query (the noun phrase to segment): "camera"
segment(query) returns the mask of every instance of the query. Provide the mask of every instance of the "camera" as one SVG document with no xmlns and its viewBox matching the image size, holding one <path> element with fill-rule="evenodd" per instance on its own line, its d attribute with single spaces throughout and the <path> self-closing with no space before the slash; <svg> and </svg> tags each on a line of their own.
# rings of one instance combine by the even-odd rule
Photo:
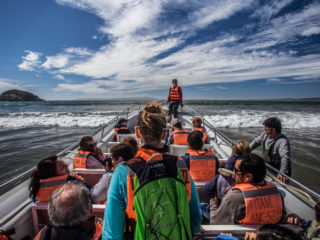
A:
<svg viewBox="0 0 320 240">
<path fill-rule="evenodd" d="M 112 158 L 108 157 L 109 158 L 104 158 L 106 159 L 102 160 L 102 163 L 101 161 L 102 165 L 107 166 L 108 166 L 108 167 L 111 171 L 112 166 L 113 166 L 112 162 Z"/>
</svg>

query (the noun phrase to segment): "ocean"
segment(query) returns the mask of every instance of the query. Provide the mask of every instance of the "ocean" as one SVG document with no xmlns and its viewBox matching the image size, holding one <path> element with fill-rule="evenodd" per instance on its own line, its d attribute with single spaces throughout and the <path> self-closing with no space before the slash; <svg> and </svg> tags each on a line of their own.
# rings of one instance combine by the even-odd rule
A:
<svg viewBox="0 0 320 240">
<path fill-rule="evenodd" d="M 132 104 L 144 104 L 147 100 L 83 100 L 81 101 L 57 101 L 35 102 L 0 102 L 0 184 L 17 175 L 35 166 L 41 159 L 57 153 L 73 143 L 78 142 L 82 136 L 89 135 L 112 118 Z M 272 116 L 278 117 L 281 121 L 283 126 L 283 133 L 289 138 L 291 146 L 292 177 L 319 193 L 320 187 L 317 177 L 320 176 L 320 100 L 301 99 L 303 100 L 221 100 L 217 101 L 197 100 L 186 100 L 185 105 L 194 109 L 213 125 L 235 141 L 240 140 L 251 141 L 263 131 L 262 121 Z"/>
</svg>

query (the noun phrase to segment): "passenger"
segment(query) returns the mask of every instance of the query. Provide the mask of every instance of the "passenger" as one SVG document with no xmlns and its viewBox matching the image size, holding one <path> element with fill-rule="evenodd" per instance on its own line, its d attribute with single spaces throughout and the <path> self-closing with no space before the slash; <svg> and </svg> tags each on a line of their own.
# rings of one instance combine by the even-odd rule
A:
<svg viewBox="0 0 320 240">
<path fill-rule="evenodd" d="M 210 205 L 208 204 L 202 204 L 202 210 L 205 217 L 210 216 L 210 213 L 214 213 L 216 211 L 220 204 L 224 195 L 231 189 L 235 182 L 231 175 L 227 173 L 223 174 L 218 174 L 213 178 L 205 185 L 203 190 L 205 194 L 209 195 L 211 197 L 210 201 Z M 226 161 L 225 168 L 233 171 L 236 160 L 242 155 L 249 154 L 250 152 L 249 144 L 244 141 L 238 141 L 236 145 L 234 146 L 232 152 L 232 156 Z"/>
<path fill-rule="evenodd" d="M 264 158 L 269 164 L 277 169 L 282 173 L 287 174 L 285 175 L 291 176 L 290 146 L 289 141 L 286 136 L 281 133 L 281 122 L 276 118 L 272 117 L 267 119 L 263 122 L 264 128 L 264 132 L 250 143 L 250 147 L 251 151 L 260 146 L 262 147 L 263 151 Z M 277 175 L 277 178 L 284 182 L 287 182 L 287 178 L 280 174 Z"/>
<path fill-rule="evenodd" d="M 30 186 L 29 184 L 30 196 L 34 201 L 45 202 L 49 202 L 49 199 L 53 191 L 61 187 L 65 183 L 69 181 L 78 181 L 85 182 L 81 177 L 70 173 L 68 166 L 63 160 L 54 155 L 45 159 L 41 160 L 38 164 L 32 175 Z"/>
<path fill-rule="evenodd" d="M 116 124 L 113 137 L 113 141 L 116 142 L 117 140 L 117 135 L 120 134 L 130 134 L 130 131 L 127 125 L 128 125 L 128 120 L 124 118 L 120 118 L 118 121 L 117 126 Z"/>
<path fill-rule="evenodd" d="M 310 226 L 307 229 L 307 235 L 308 239 L 312 239 L 313 240 L 318 239 L 316 240 L 320 239 L 320 201 L 318 201 L 314 208 L 315 208 L 315 220 L 312 221 Z"/>
<path fill-rule="evenodd" d="M 169 121 L 171 120 L 171 116 L 173 113 L 174 118 L 176 118 L 178 117 L 178 113 L 177 111 L 180 104 L 182 108 L 183 106 L 182 95 L 182 91 L 180 86 L 178 86 L 178 81 L 177 79 L 173 79 L 172 82 L 172 86 L 170 86 L 169 91 L 168 99 L 167 100 L 167 105 L 169 102 L 169 111 L 168 113 Z"/>
<path fill-rule="evenodd" d="M 249 148 L 249 143 L 241 140 L 236 143 L 237 144 L 233 147 L 232 151 L 232 155 L 228 158 L 227 162 L 226 162 L 224 167 L 232 171 L 234 170 L 234 166 L 236 161 L 239 157 L 239 156 L 244 155 L 251 153 L 250 146 Z"/>
<path fill-rule="evenodd" d="M 211 150 L 205 149 L 201 149 L 203 148 L 202 133 L 198 131 L 194 131 L 189 134 L 187 139 L 188 147 L 189 148 L 187 152 L 184 156 L 180 157 L 185 161 L 187 166 L 194 181 L 208 181 L 214 177 L 218 172 L 219 166 L 219 162 L 216 158 L 214 152 Z"/>
<path fill-rule="evenodd" d="M 180 120 L 176 118 L 174 119 L 173 119 L 171 123 L 173 130 L 171 136 L 169 136 L 169 143 L 171 144 L 182 145 L 186 145 L 188 144 L 187 140 L 189 132 L 188 131 L 183 129 L 182 126 L 181 120 Z"/>
<path fill-rule="evenodd" d="M 123 239 L 125 225 L 126 227 L 125 234 L 128 239 L 192 239 L 191 231 L 195 233 L 200 231 L 201 216 L 199 209 L 199 201 L 197 192 L 192 178 L 190 179 L 191 183 L 191 199 L 188 204 L 188 191 L 181 173 L 177 167 L 177 157 L 166 154 L 168 147 L 161 144 L 161 140 L 165 137 L 165 116 L 163 108 L 159 103 L 153 102 L 149 102 L 139 114 L 136 130 L 137 137 L 141 140 L 143 145 L 134 158 L 128 161 L 127 166 L 122 165 L 118 166 L 113 175 L 110 185 L 105 213 L 103 228 L 103 239 Z"/>
<path fill-rule="evenodd" d="M 89 217 L 91 207 L 90 194 L 87 188 L 80 184 L 68 182 L 59 189 L 53 192 L 50 198 L 48 209 L 50 223 L 39 232 L 35 238 L 35 240 L 65 240 L 88 239 L 97 240 L 101 238 L 102 227 L 100 222 L 94 217 Z"/>
<path fill-rule="evenodd" d="M 193 131 L 195 130 L 200 131 L 203 135 L 203 140 L 204 144 L 210 143 L 209 142 L 209 138 L 207 136 L 207 132 L 205 128 L 206 127 L 201 126 L 202 122 L 201 118 L 197 117 L 196 117 L 192 119 L 191 119 L 193 126 Z"/>
<path fill-rule="evenodd" d="M 130 136 L 126 137 L 125 137 L 122 142 L 123 143 L 125 143 L 131 146 L 132 148 L 133 153 L 134 157 L 135 155 L 139 149 L 139 146 L 135 138 Z"/>
<path fill-rule="evenodd" d="M 106 164 L 105 168 L 107 172 L 102 176 L 97 184 L 92 188 L 91 193 L 91 199 L 93 203 L 98 203 L 102 201 L 106 200 L 107 195 L 113 172 L 120 164 L 123 164 L 134 157 L 134 155 L 132 151 L 132 147 L 130 145 L 123 143 L 119 143 L 121 144 L 115 145 L 111 148 L 111 156 L 110 160 L 111 160 L 110 164 Z"/>
<path fill-rule="evenodd" d="M 264 160 L 256 154 L 249 154 L 241 157 L 237 160 L 235 165 L 234 174 L 236 185 L 223 197 L 222 202 L 217 211 L 211 215 L 210 224 L 251 224 L 255 225 L 260 224 L 274 224 L 280 222 L 283 216 L 285 216 L 283 203 L 281 195 L 276 186 L 270 183 L 266 183 L 264 180 L 266 173 L 266 168 Z"/>
<path fill-rule="evenodd" d="M 287 217 L 287 222 L 293 224 L 295 224 L 301 227 L 305 230 L 307 239 L 318 240 L 320 239 L 320 199 L 316 204 L 314 208 L 315 210 L 315 220 L 312 221 L 308 220 L 301 219 L 295 214 L 289 214 Z"/>
<path fill-rule="evenodd" d="M 257 233 L 247 233 L 244 239 L 245 240 L 301 240 L 304 238 L 298 234 L 294 232 L 290 229 L 284 226 L 279 225 L 275 224 L 266 224 L 261 227 Z"/>
<path fill-rule="evenodd" d="M 79 168 L 98 169 L 103 169 L 104 167 L 101 162 L 105 157 L 100 147 L 99 149 L 91 136 L 86 136 L 81 139 L 80 144 L 80 148 L 75 155 L 75 156 L 73 160 L 73 168 Z"/>
</svg>

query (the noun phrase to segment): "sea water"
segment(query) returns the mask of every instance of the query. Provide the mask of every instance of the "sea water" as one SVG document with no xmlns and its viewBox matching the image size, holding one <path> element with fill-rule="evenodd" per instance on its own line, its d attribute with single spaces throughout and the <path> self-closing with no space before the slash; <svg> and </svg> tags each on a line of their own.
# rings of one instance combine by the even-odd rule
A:
<svg viewBox="0 0 320 240">
<path fill-rule="evenodd" d="M 20 173 L 33 167 L 43 158 L 57 153 L 71 144 L 78 142 L 82 136 L 89 135 L 101 126 L 109 121 L 120 112 L 133 104 L 144 104 L 147 100 L 106 100 L 100 101 L 84 100 L 82 101 L 57 101 L 35 102 L 0 102 L 0 184 Z M 194 109 L 215 127 L 222 131 L 233 140 L 245 140 L 250 142 L 263 131 L 262 123 L 266 118 L 275 116 L 281 120 L 283 127 L 283 133 L 289 138 L 291 146 L 292 177 L 314 190 L 320 192 L 318 176 L 320 176 L 320 135 L 319 131 L 320 123 L 320 100 L 275 100 L 243 101 L 231 100 L 218 101 L 186 100 L 185 105 Z"/>
</svg>

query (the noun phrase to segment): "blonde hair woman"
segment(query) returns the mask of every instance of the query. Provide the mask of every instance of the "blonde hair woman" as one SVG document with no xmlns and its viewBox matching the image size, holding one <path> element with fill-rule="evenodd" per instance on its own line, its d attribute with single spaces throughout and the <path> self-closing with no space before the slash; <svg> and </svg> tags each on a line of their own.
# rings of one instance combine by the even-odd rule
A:
<svg viewBox="0 0 320 240">
<path fill-rule="evenodd" d="M 199 206 L 199 201 L 196 189 L 192 179 L 191 180 L 191 199 L 188 203 L 188 197 L 183 177 L 177 167 L 177 156 L 167 155 L 168 147 L 160 142 L 165 136 L 166 132 L 164 129 L 166 125 L 165 117 L 165 113 L 160 103 L 153 101 L 144 106 L 144 109 L 139 113 L 138 117 L 137 126 L 135 130 L 137 137 L 141 140 L 142 144 L 135 157 L 127 162 L 127 166 L 119 166 L 114 172 L 110 185 L 104 219 L 103 230 L 103 239 L 123 239 L 125 226 L 126 226 L 126 238 L 128 233 L 131 238 L 140 239 L 147 239 L 150 234 L 162 234 L 166 231 L 160 232 L 156 230 L 157 226 L 152 227 L 152 223 L 157 220 L 162 221 L 157 218 L 157 214 L 153 217 L 151 222 L 144 224 L 145 218 L 141 217 L 141 211 L 145 211 L 149 202 L 146 201 L 146 207 L 139 208 L 137 198 L 138 188 L 139 190 L 139 197 L 148 184 L 166 183 L 166 181 L 173 181 L 175 187 L 169 191 L 177 191 L 176 198 L 172 200 L 176 203 L 170 207 L 176 207 L 176 211 L 166 211 L 165 215 L 177 212 L 181 209 L 180 203 L 183 201 L 190 205 L 182 210 L 187 212 L 179 216 L 177 226 L 182 222 L 186 223 L 185 234 L 191 236 L 190 227 L 193 232 L 200 232 L 201 216 Z M 161 194 L 164 188 L 150 188 L 155 195 Z M 177 239 L 184 239 L 183 230 L 176 234 L 181 234 L 182 238 Z M 171 174 L 176 174 L 176 178 L 171 178 Z M 136 215 L 136 219 L 132 218 L 132 214 Z M 148 232 L 148 224 L 152 230 Z M 131 226 L 135 225 L 136 232 Z M 163 174 L 168 176 L 163 178 Z M 135 200 L 133 205 L 133 195 Z M 153 210 L 159 210 L 157 207 Z"/>
</svg>

